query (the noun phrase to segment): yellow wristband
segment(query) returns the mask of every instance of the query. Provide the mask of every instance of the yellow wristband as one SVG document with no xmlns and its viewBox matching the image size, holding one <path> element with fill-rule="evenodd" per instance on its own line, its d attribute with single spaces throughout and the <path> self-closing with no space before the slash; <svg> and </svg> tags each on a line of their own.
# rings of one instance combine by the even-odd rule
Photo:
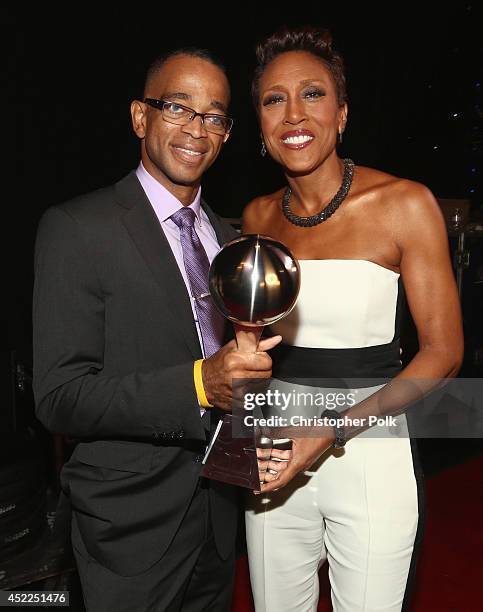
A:
<svg viewBox="0 0 483 612">
<path fill-rule="evenodd" d="M 206 408 L 210 408 L 214 406 L 208 402 L 204 388 L 202 377 L 202 366 L 204 359 L 200 359 L 194 362 L 194 372 L 193 370 L 195 388 L 199 403 L 201 407 Z"/>
</svg>

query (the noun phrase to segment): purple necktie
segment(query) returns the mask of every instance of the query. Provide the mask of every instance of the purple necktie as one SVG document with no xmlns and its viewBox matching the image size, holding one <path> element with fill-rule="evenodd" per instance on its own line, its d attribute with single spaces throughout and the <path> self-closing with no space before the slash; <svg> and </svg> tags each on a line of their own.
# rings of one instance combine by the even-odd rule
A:
<svg viewBox="0 0 483 612">
<path fill-rule="evenodd" d="M 194 300 L 204 348 L 204 356 L 209 357 L 221 348 L 220 339 L 225 320 L 214 304 L 209 292 L 208 278 L 210 264 L 202 244 L 195 230 L 194 224 L 196 217 L 195 213 L 191 208 L 183 207 L 170 217 L 180 230 L 180 239 L 183 255 L 184 264 Z"/>
</svg>

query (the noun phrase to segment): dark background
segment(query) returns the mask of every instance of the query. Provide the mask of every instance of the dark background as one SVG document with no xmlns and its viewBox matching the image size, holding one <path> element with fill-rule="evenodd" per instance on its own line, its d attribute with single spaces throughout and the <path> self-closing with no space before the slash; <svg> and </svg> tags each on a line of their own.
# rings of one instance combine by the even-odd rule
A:
<svg viewBox="0 0 483 612">
<path fill-rule="evenodd" d="M 138 5 L 126 8 L 97 6 L 84 10 L 71 3 L 64 10 L 51 12 L 43 7 L 19 14 L 3 14 L 2 32 L 7 44 L 6 90 L 4 117 L 4 244 L 9 245 L 3 264 L 8 277 L 7 339 L 8 349 L 29 343 L 32 276 L 32 250 L 39 217 L 48 206 L 115 181 L 137 165 L 139 146 L 130 126 L 129 101 L 141 95 L 145 70 L 154 55 L 186 44 L 206 47 L 217 53 L 227 66 L 233 93 L 231 113 L 236 119 L 231 139 L 204 181 L 203 194 L 217 212 L 230 217 L 237 216 L 252 197 L 278 188 L 284 180 L 275 164 L 259 155 L 260 139 L 249 95 L 249 85 L 256 41 L 283 25 L 318 24 L 330 27 L 336 44 L 346 59 L 350 105 L 349 120 L 341 153 L 352 157 L 358 165 L 368 165 L 427 184 L 438 197 L 471 198 L 473 217 L 481 216 L 483 209 L 481 185 L 481 63 L 482 17 L 476 2 L 452 1 L 445 3 L 388 3 L 384 6 L 313 2 L 281 3 L 170 4 Z"/>
<path fill-rule="evenodd" d="M 155 55 L 185 45 L 211 48 L 226 64 L 232 85 L 235 126 L 230 140 L 204 181 L 203 194 L 216 211 L 227 217 L 239 216 L 245 204 L 254 196 L 272 191 L 284 183 L 279 170 L 269 159 L 260 157 L 260 139 L 248 91 L 256 42 L 282 25 L 318 24 L 329 27 L 346 60 L 350 105 L 349 120 L 341 152 L 357 163 L 426 183 L 438 198 L 471 198 L 473 219 L 483 219 L 483 195 L 481 186 L 483 113 L 481 101 L 483 17 L 476 1 L 359 3 L 336 2 L 190 3 L 178 1 L 169 3 L 139 3 L 126 7 L 69 3 L 55 10 L 45 3 L 23 10 L 0 9 L 0 21 L 4 60 L 2 90 L 2 168 L 1 217 L 3 256 L 3 328 L 7 333 L 1 349 L 0 417 L 11 409 L 10 353 L 14 349 L 20 359 L 30 360 L 33 245 L 39 218 L 47 207 L 118 180 L 138 164 L 139 144 L 131 130 L 129 112 L 130 100 L 141 95 L 145 70 Z M 465 274 L 463 305 L 468 361 L 463 375 L 482 376 L 483 368 L 483 237 L 473 239 L 470 268 Z M 418 441 L 426 476 L 483 451 L 481 440 L 433 440 Z M 45 566 L 43 539 L 28 563 L 18 561 L 17 575 Z M 16 437 L 4 434 L 0 446 L 6 456 L 22 456 Z M 69 453 L 58 444 L 50 452 L 53 475 Z M 406 334 L 403 357 L 407 361 L 416 349 L 414 329 Z M 17 404 L 17 413 L 29 415 L 34 402 L 28 392 Z M 54 443 L 41 427 L 38 435 L 47 450 Z"/>
</svg>

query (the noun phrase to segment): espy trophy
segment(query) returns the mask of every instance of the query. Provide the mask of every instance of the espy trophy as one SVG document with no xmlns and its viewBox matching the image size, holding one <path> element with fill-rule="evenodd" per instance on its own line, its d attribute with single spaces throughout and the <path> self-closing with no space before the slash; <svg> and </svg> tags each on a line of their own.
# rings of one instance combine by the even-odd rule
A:
<svg viewBox="0 0 483 612">
<path fill-rule="evenodd" d="M 214 303 L 225 317 L 234 323 L 237 345 L 240 350 L 255 352 L 264 326 L 272 324 L 287 315 L 295 305 L 300 287 L 300 270 L 298 262 L 285 245 L 266 236 L 255 234 L 247 234 L 239 237 L 226 244 L 215 257 L 210 267 L 209 286 Z M 269 446 L 270 440 L 262 438 L 261 432 L 240 423 L 238 429 L 244 432 L 242 436 L 232 437 L 233 426 L 239 415 L 226 414 L 219 423 L 205 457 L 201 476 L 260 491 L 260 486 L 256 447 Z"/>
</svg>

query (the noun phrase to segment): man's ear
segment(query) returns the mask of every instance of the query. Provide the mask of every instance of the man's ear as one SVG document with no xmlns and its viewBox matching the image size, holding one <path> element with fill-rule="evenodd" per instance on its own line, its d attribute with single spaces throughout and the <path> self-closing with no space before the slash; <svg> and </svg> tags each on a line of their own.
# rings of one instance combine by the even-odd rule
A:
<svg viewBox="0 0 483 612">
<path fill-rule="evenodd" d="M 132 125 L 134 131 L 138 138 L 143 139 L 146 133 L 146 111 L 147 109 L 145 103 L 138 100 L 134 100 L 131 104 L 130 109 L 131 113 Z"/>
</svg>

